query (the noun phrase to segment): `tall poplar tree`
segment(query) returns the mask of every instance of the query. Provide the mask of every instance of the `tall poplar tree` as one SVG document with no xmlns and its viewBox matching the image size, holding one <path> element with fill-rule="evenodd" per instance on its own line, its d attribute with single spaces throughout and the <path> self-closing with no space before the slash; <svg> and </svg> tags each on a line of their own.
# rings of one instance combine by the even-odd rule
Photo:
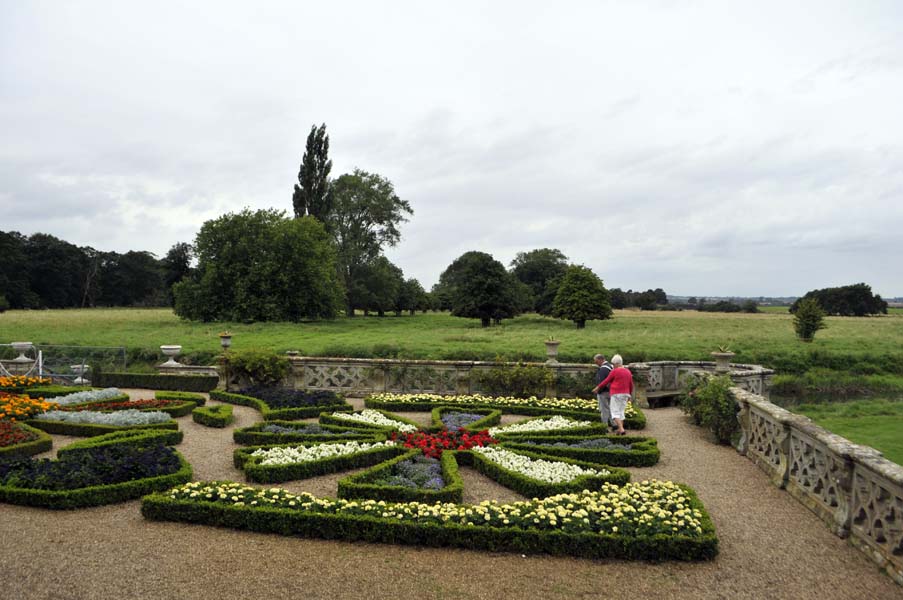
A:
<svg viewBox="0 0 903 600">
<path fill-rule="evenodd" d="M 306 149 L 302 159 L 298 176 L 299 183 L 294 186 L 293 205 L 295 217 L 312 216 L 325 224 L 332 211 L 332 204 L 331 183 L 329 177 L 333 162 L 328 158 L 329 140 L 324 122 L 320 127 L 312 126 L 306 144 Z"/>
</svg>

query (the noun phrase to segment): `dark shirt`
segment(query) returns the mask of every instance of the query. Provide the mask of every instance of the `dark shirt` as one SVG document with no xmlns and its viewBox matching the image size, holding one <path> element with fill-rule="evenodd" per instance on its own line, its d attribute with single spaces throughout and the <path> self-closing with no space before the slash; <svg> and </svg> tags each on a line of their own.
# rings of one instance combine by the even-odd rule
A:
<svg viewBox="0 0 903 600">
<path fill-rule="evenodd" d="M 597 386 L 608 377 L 609 373 L 612 371 L 613 367 L 608 361 L 605 361 L 598 369 L 595 375 L 594 380 L 594 384 Z M 609 391 L 609 386 L 606 386 L 600 389 L 598 393 L 605 393 Z"/>
</svg>

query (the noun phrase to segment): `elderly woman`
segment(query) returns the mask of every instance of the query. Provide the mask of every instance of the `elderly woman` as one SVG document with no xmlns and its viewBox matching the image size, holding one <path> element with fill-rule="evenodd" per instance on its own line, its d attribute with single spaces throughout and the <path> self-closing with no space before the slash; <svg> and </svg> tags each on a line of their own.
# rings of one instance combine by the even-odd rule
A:
<svg viewBox="0 0 903 600">
<path fill-rule="evenodd" d="M 619 355 L 614 355 L 611 360 L 613 368 L 609 375 L 592 390 L 596 393 L 608 384 L 610 393 L 610 408 L 612 417 L 617 427 L 617 435 L 627 435 L 623 425 L 625 417 L 626 406 L 633 392 L 633 380 L 631 371 L 623 366 L 623 358 Z"/>
</svg>

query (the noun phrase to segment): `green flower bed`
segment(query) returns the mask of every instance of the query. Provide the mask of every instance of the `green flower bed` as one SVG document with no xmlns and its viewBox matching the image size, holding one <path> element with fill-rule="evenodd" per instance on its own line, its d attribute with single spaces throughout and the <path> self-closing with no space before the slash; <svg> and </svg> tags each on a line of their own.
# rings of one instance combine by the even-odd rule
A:
<svg viewBox="0 0 903 600">
<path fill-rule="evenodd" d="M 472 465 L 476 470 L 499 483 L 529 498 L 542 498 L 559 494 L 577 492 L 584 490 L 598 490 L 608 485 L 622 485 L 630 482 L 630 473 L 620 468 L 606 466 L 602 467 L 598 464 L 518 450 L 517 454 L 532 459 L 559 462 L 596 470 L 603 468 L 609 472 L 607 475 L 584 475 L 565 482 L 552 483 L 535 479 L 509 469 L 477 452 L 470 451 L 457 453 L 462 463 Z"/>
<path fill-rule="evenodd" d="M 285 433 L 266 432 L 262 430 L 269 425 L 277 425 L 287 427 L 299 424 L 295 421 L 287 421 L 275 420 L 256 424 L 250 427 L 237 429 L 233 432 L 233 440 L 237 443 L 245 445 L 263 445 L 282 444 L 296 442 L 336 441 L 340 440 L 375 441 L 382 441 L 386 440 L 386 434 L 380 430 L 355 426 L 347 426 L 323 424 L 319 424 L 320 429 L 327 431 L 334 432 L 335 435 L 325 434 Z M 345 433 L 349 431 L 356 431 L 356 433 Z"/>
<path fill-rule="evenodd" d="M 560 415 L 578 419 L 601 420 L 597 401 L 593 399 L 569 398 L 535 398 L 492 397 L 475 395 L 443 396 L 432 394 L 398 394 L 384 393 L 371 395 L 365 399 L 365 407 L 378 409 L 408 411 L 430 411 L 437 406 L 444 405 L 472 408 L 485 408 L 498 409 L 505 413 L 529 415 Z M 636 405 L 631 405 L 624 423 L 625 428 L 634 429 L 643 429 L 646 425 L 646 416 Z"/>
<path fill-rule="evenodd" d="M 28 435 L 33 438 L 25 441 L 0 447 L 0 460 L 6 460 L 18 458 L 23 458 L 51 450 L 52 446 L 52 440 L 51 436 L 41 430 L 21 422 L 16 422 L 6 425 L 9 427 L 15 428 Z"/>
<path fill-rule="evenodd" d="M 209 406 L 196 408 L 191 412 L 193 421 L 199 424 L 210 427 L 219 428 L 223 428 L 234 422 L 233 407 L 227 404 L 225 405 Z"/>
<path fill-rule="evenodd" d="M 502 413 L 499 409 L 481 408 L 469 408 L 457 406 L 435 406 L 431 412 L 431 426 L 429 431 L 434 432 L 438 432 L 446 428 L 442 421 L 442 416 L 448 413 L 463 412 L 486 415 L 484 418 L 472 422 L 461 428 L 471 432 L 478 432 L 500 423 Z"/>
<path fill-rule="evenodd" d="M 499 437 L 502 447 L 517 451 L 534 452 L 550 456 L 569 458 L 589 463 L 625 467 L 641 467 L 655 465 L 660 457 L 660 451 L 655 438 L 611 435 L 536 435 L 523 434 L 525 435 Z M 548 445 L 557 442 L 576 442 L 593 439 L 606 439 L 615 444 L 629 444 L 632 448 L 628 450 L 613 448 L 584 448 Z M 524 442 L 535 442 L 535 444 L 528 444 Z"/>
<path fill-rule="evenodd" d="M 261 483 L 276 483 L 303 479 L 324 474 L 365 467 L 369 467 L 409 451 L 399 446 L 383 446 L 356 453 L 330 457 L 317 460 L 270 465 L 262 464 L 262 459 L 251 455 L 258 449 L 309 447 L 326 444 L 322 443 L 284 444 L 241 448 L 234 450 L 233 461 L 236 467 L 244 471 L 249 481 Z"/>
<path fill-rule="evenodd" d="M 264 420 L 297 419 L 316 417 L 323 411 L 336 412 L 351 412 L 354 408 L 340 397 L 341 403 L 334 405 L 315 405 L 303 407 L 273 409 L 263 400 L 249 396 L 215 390 L 210 392 L 210 398 L 226 403 L 251 407 L 261 412 Z"/>
<path fill-rule="evenodd" d="M 156 399 L 165 400 L 179 400 L 190 401 L 194 403 L 198 406 L 204 406 L 206 403 L 206 398 L 203 394 L 197 393 L 173 391 L 156 391 L 154 395 Z"/>
<path fill-rule="evenodd" d="M 150 495 L 142 500 L 142 515 L 149 520 L 189 522 L 261 532 L 345 540 L 433 546 L 524 553 L 543 553 L 591 558 L 611 558 L 658 561 L 665 560 L 710 560 L 718 554 L 718 541 L 711 521 L 692 489 L 667 482 L 649 482 L 605 487 L 597 492 L 581 492 L 510 504 L 485 502 L 478 505 L 394 503 L 372 500 L 319 499 L 309 494 L 294 495 L 279 489 L 263 490 L 236 483 L 194 482 L 169 491 Z M 644 520 L 639 517 L 650 514 L 654 517 Z"/>
<path fill-rule="evenodd" d="M 392 473 L 397 464 L 423 455 L 420 450 L 411 450 L 394 459 L 382 463 L 361 473 L 343 478 L 338 483 L 338 498 L 347 498 L 373 499 L 396 502 L 414 502 L 433 503 L 438 502 L 461 503 L 463 495 L 463 481 L 458 472 L 458 465 L 452 452 L 444 452 L 439 460 L 445 485 L 439 490 L 406 487 L 374 483 Z"/>
</svg>

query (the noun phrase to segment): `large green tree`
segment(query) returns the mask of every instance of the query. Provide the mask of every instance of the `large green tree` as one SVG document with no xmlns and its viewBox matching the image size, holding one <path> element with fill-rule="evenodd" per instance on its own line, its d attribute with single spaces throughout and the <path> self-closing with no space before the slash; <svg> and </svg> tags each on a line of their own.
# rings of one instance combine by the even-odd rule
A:
<svg viewBox="0 0 903 600">
<path fill-rule="evenodd" d="M 354 283 L 354 287 L 349 291 L 350 303 L 368 313 L 372 310 L 382 317 L 387 311 L 394 310 L 404 283 L 403 271 L 384 256 L 380 256 L 365 265 L 360 270 L 358 279 Z"/>
<path fill-rule="evenodd" d="M 336 276 L 335 251 L 322 223 L 311 217 L 289 219 L 282 211 L 246 209 L 236 214 L 227 214 L 205 223 L 197 235 L 194 247 L 198 262 L 192 276 L 174 285 L 175 313 L 184 318 L 205 321 L 296 321 L 308 318 L 334 318 L 343 303 L 342 287 Z"/>
<path fill-rule="evenodd" d="M 840 316 L 861 316 L 877 314 L 887 314 L 888 303 L 882 299 L 880 295 L 873 294 L 870 286 L 864 283 L 850 285 L 832 288 L 827 288 L 809 291 L 803 298 L 814 298 L 826 314 Z M 798 310 L 802 299 L 798 299 L 790 306 L 790 312 L 794 313 Z"/>
<path fill-rule="evenodd" d="M 328 155 L 329 145 L 329 138 L 326 132 L 326 125 L 322 123 L 321 127 L 312 126 L 306 144 L 306 149 L 302 159 L 298 175 L 299 183 L 294 186 L 293 201 L 294 213 L 296 217 L 311 216 L 326 224 L 332 211 L 331 184 L 329 176 L 333 164 Z"/>
<path fill-rule="evenodd" d="M 0 294 L 4 295 L 9 303 L 10 307 L 15 309 L 30 308 L 40 306 L 40 299 L 31 289 L 28 273 L 26 247 L 29 240 L 17 231 L 6 232 L 0 231 Z"/>
<path fill-rule="evenodd" d="M 193 257 L 193 250 L 190 244 L 184 242 L 180 242 L 173 245 L 162 260 L 163 272 L 163 282 L 166 295 L 167 301 L 172 307 L 174 304 L 174 297 L 172 293 L 172 288 L 175 284 L 189 276 L 191 272 L 191 261 Z"/>
<path fill-rule="evenodd" d="M 583 329 L 587 320 L 599 320 L 611 318 L 612 314 L 608 292 L 605 288 L 601 279 L 585 266 L 570 265 L 560 282 L 553 306 L 553 315 L 559 318 L 573 320 L 577 327 Z"/>
<path fill-rule="evenodd" d="M 568 265 L 566 256 L 559 249 L 542 248 L 524 252 L 519 252 L 511 263 L 512 272 L 520 281 L 530 287 L 534 299 L 533 310 L 540 314 L 550 314 L 551 306 L 557 289 L 550 289 L 550 283 L 564 275 Z"/>
<path fill-rule="evenodd" d="M 482 327 L 488 327 L 494 319 L 497 323 L 518 313 L 517 295 L 513 285 L 513 276 L 506 271 L 503 265 L 488 254 L 476 251 L 470 251 L 457 258 L 440 276 L 439 287 L 451 298 L 451 311 L 453 316 L 480 319 Z"/>
<path fill-rule="evenodd" d="M 333 184 L 333 198 L 334 206 L 329 226 L 337 248 L 340 273 L 346 290 L 360 289 L 359 281 L 365 274 L 366 266 L 379 257 L 385 247 L 395 246 L 401 238 L 399 224 L 407 220 L 406 215 L 413 214 L 410 204 L 398 197 L 391 182 L 382 176 L 356 169 L 353 173 L 340 176 Z M 346 311 L 349 317 L 354 316 L 353 298 L 350 293 Z"/>
</svg>

